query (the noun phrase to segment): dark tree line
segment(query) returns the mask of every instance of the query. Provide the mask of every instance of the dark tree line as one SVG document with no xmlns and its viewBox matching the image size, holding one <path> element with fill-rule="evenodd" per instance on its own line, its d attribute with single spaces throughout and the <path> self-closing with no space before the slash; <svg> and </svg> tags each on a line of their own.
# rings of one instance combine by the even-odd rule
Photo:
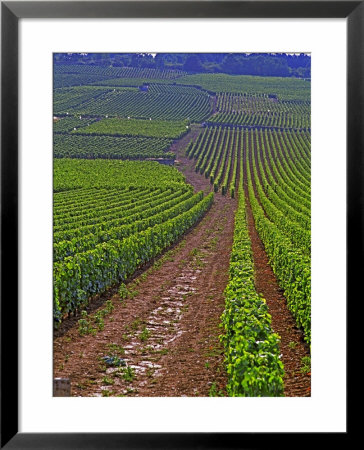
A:
<svg viewBox="0 0 364 450">
<path fill-rule="evenodd" d="M 252 75 L 311 78 L 311 56 L 304 53 L 294 54 L 278 53 L 274 54 L 264 53 L 186 53 L 159 53 L 154 55 L 150 54 L 136 53 L 90 53 L 86 54 L 76 53 L 59 53 L 54 55 L 54 63 L 82 64 L 102 66 L 151 68 L 164 69 L 178 69 L 193 73 L 225 73 L 235 75 Z"/>
</svg>

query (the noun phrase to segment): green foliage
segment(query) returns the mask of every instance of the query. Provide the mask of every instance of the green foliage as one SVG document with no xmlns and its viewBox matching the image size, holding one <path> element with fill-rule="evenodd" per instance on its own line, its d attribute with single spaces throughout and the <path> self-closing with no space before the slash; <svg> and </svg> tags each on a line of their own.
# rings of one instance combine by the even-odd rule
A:
<svg viewBox="0 0 364 450">
<path fill-rule="evenodd" d="M 294 78 L 272 77 L 265 77 L 242 75 L 230 75 L 219 73 L 217 74 L 200 74 L 184 76 L 178 79 L 178 84 L 182 84 L 199 86 L 206 90 L 219 93 L 221 92 L 240 93 L 266 95 L 273 94 L 277 95 L 280 100 L 310 100 L 311 83 L 305 80 Z"/>
<path fill-rule="evenodd" d="M 266 215 L 261 205 L 255 196 L 251 175 L 251 170 L 248 170 L 248 183 L 249 197 L 255 221 L 255 226 L 268 254 L 272 268 L 284 293 L 288 303 L 288 307 L 292 313 L 298 326 L 304 330 L 306 343 L 311 344 L 311 260 L 310 255 L 298 248 L 285 233 L 280 230 L 276 223 L 272 222 Z M 249 156 L 247 151 L 247 165 Z"/>
<path fill-rule="evenodd" d="M 301 360 L 302 365 L 301 370 L 302 373 L 307 373 L 311 372 L 311 358 L 308 356 L 303 356 Z"/>
<path fill-rule="evenodd" d="M 292 129 L 306 129 L 310 128 L 311 104 L 309 101 L 296 100 L 282 101 L 275 98 L 270 98 L 265 95 L 253 95 L 226 93 L 218 94 L 217 101 L 217 113 L 209 118 L 208 122 L 212 124 L 222 124 L 246 126 L 272 127 Z"/>
<path fill-rule="evenodd" d="M 137 86 L 141 85 L 144 81 L 150 82 L 154 80 L 172 80 L 184 74 L 181 70 L 161 70 L 154 68 L 122 67 L 111 67 L 108 61 L 105 66 L 82 64 L 54 64 L 54 87 L 58 88 L 66 86 L 89 85 L 93 83 L 100 85 L 101 84 L 115 86 L 120 85 L 131 86 L 129 85 Z"/>
<path fill-rule="evenodd" d="M 59 134 L 54 134 L 53 145 L 53 154 L 55 158 L 109 159 L 136 160 L 141 160 L 151 158 L 175 159 L 175 153 L 167 151 L 173 141 L 169 138 L 158 138 L 134 136 L 123 136 L 119 137 L 102 135 L 95 135 Z M 62 123 L 63 119 L 56 123 Z"/>
<path fill-rule="evenodd" d="M 140 335 L 140 339 L 143 343 L 144 342 L 148 339 L 150 335 L 150 331 L 145 327 L 144 327 Z"/>
<path fill-rule="evenodd" d="M 257 294 L 254 284 L 254 272 L 251 246 L 245 214 L 245 206 L 244 193 L 241 176 L 239 188 L 239 206 L 236 214 L 233 246 L 231 256 L 229 274 L 229 282 L 225 291 L 225 310 L 222 316 L 222 321 L 225 332 L 221 337 L 225 347 L 226 362 L 228 377 L 227 389 L 229 396 L 257 397 L 266 396 L 283 396 L 283 380 L 284 370 L 279 354 L 279 336 L 271 331 L 271 319 L 264 299 Z"/>
<path fill-rule="evenodd" d="M 125 283 L 122 282 L 120 285 L 118 292 L 121 299 L 126 299 L 128 297 L 129 293 L 129 291 L 125 284 Z"/>
<path fill-rule="evenodd" d="M 188 125 L 187 121 L 178 121 L 144 120 L 131 119 L 109 118 L 92 123 L 88 126 L 73 131 L 74 134 L 108 135 L 129 136 L 159 137 L 176 139 L 182 137 L 188 130 Z"/>
<path fill-rule="evenodd" d="M 216 382 L 213 382 L 210 387 L 208 395 L 210 397 L 223 397 L 224 395 L 222 391 L 217 389 L 217 385 Z"/>
<path fill-rule="evenodd" d="M 185 178 L 177 169 L 159 164 L 156 162 L 89 160 L 57 159 L 54 162 L 54 175 L 53 186 L 54 192 L 59 192 L 74 189 L 102 188 L 127 189 L 131 191 L 138 187 L 179 187 L 186 186 L 185 182 Z"/>
<path fill-rule="evenodd" d="M 122 376 L 125 381 L 130 382 L 134 380 L 135 376 L 135 371 L 132 367 L 128 366 L 123 370 L 123 374 Z"/>
<path fill-rule="evenodd" d="M 110 87 L 86 86 L 56 90 L 54 98 L 54 115 L 80 115 L 94 118 L 129 117 L 137 119 L 179 121 L 190 120 L 195 123 L 207 119 L 211 112 L 210 97 L 206 92 L 200 89 L 183 87 L 170 85 L 164 89 L 157 88 L 144 91 L 134 88 L 116 87 L 121 84 L 128 84 L 124 79 L 114 82 L 110 80 L 102 83 L 111 85 Z M 139 84 L 133 83 L 134 87 Z"/>
<path fill-rule="evenodd" d="M 96 333 L 96 329 L 92 327 L 92 322 L 88 320 L 88 315 L 86 311 L 82 311 L 81 313 L 81 317 L 83 317 L 78 321 L 79 327 L 78 331 L 80 335 L 94 334 Z"/>
</svg>

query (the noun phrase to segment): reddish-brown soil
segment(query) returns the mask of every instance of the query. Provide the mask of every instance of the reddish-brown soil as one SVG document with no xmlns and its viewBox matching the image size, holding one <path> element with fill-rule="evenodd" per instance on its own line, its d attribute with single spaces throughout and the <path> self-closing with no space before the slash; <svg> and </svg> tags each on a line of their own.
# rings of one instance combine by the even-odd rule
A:
<svg viewBox="0 0 364 450">
<path fill-rule="evenodd" d="M 220 318 L 224 308 L 223 292 L 228 280 L 228 271 L 233 234 L 236 200 L 216 194 L 214 204 L 202 220 L 174 246 L 152 264 L 140 270 L 137 275 L 126 284 L 130 295 L 125 299 L 120 298 L 117 286 L 93 301 L 88 311 L 89 317 L 105 307 L 105 302 L 110 299 L 115 309 L 104 318 L 104 330 L 80 337 L 78 324 L 79 316 L 64 321 L 54 340 L 54 377 L 70 377 L 73 396 L 193 396 L 226 395 L 226 373 L 224 367 L 223 348 L 218 338 L 221 333 Z M 263 246 L 256 232 L 250 208 L 248 203 L 249 230 L 252 238 L 257 290 L 264 295 L 270 310 L 273 328 L 282 338 L 281 351 L 286 370 L 286 396 L 310 396 L 310 376 L 301 374 L 301 357 L 308 355 L 300 332 L 296 328 L 270 266 Z M 199 126 L 192 126 L 191 132 L 170 148 L 177 153 L 177 165 L 196 190 L 211 191 L 211 186 L 204 176 L 194 173 L 194 163 L 184 156 L 184 150 L 191 139 L 196 139 L 201 130 Z M 102 358 L 114 356 L 131 368 L 129 373 L 106 363 Z"/>
</svg>

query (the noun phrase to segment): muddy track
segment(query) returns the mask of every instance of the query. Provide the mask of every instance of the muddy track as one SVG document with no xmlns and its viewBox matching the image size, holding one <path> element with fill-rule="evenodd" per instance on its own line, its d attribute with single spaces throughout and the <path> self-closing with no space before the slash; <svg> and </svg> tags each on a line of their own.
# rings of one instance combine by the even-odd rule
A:
<svg viewBox="0 0 364 450">
<path fill-rule="evenodd" d="M 226 395 L 226 373 L 224 367 L 223 348 L 218 338 L 221 333 L 220 318 L 224 308 L 223 292 L 228 280 L 228 271 L 232 241 L 236 204 L 235 200 L 216 195 L 214 204 L 205 216 L 183 239 L 152 266 L 128 284 L 129 296 L 122 300 L 115 289 L 102 297 L 104 301 L 111 300 L 114 310 L 104 318 L 104 329 L 93 334 L 80 336 L 76 320 L 54 339 L 54 377 L 70 377 L 73 396 L 146 396 L 150 397 Z M 209 181 L 194 172 L 193 163 L 182 155 L 189 138 L 174 147 L 188 181 L 198 190 L 210 191 Z M 197 128 L 187 136 L 196 138 L 201 129 Z M 127 371 L 116 364 L 126 365 Z M 106 357 L 114 357 L 110 364 Z M 98 311 L 94 309 L 90 314 L 94 315 Z"/>
</svg>

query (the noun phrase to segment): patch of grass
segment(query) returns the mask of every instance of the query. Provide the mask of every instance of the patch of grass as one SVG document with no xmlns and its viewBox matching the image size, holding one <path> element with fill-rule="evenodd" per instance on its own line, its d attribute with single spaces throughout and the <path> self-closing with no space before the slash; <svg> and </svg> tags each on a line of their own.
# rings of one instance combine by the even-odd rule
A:
<svg viewBox="0 0 364 450">
<path fill-rule="evenodd" d="M 105 376 L 102 380 L 103 384 L 108 385 L 113 385 L 115 382 L 115 380 L 109 377 Z"/>
<path fill-rule="evenodd" d="M 201 255 L 201 253 L 200 249 L 196 248 L 192 249 L 189 253 L 190 258 L 191 257 L 195 257 L 196 256 Z"/>
<path fill-rule="evenodd" d="M 165 349 L 157 350 L 154 352 L 161 355 L 165 355 L 169 353 L 169 349 L 167 348 L 163 348 Z"/>
<path fill-rule="evenodd" d="M 209 394 L 208 392 L 209 397 L 224 397 L 224 395 L 222 391 L 217 389 L 217 386 L 216 382 L 213 382 L 209 390 Z"/>
<path fill-rule="evenodd" d="M 104 315 L 103 310 L 101 310 L 97 312 L 94 317 L 94 322 L 97 326 L 97 329 L 100 331 L 104 330 L 104 318 L 103 320 Z"/>
<path fill-rule="evenodd" d="M 181 308 L 181 312 L 187 312 L 189 309 L 189 304 L 184 304 Z"/>
<path fill-rule="evenodd" d="M 204 267 L 205 266 L 205 262 L 199 257 L 196 257 L 192 262 L 191 266 L 192 266 L 193 269 L 200 268 Z"/>
<path fill-rule="evenodd" d="M 216 248 L 218 241 L 218 237 L 215 237 L 211 239 L 210 242 L 209 242 L 203 247 L 206 248 L 210 249 L 212 250 Z"/>
<path fill-rule="evenodd" d="M 134 320 L 131 325 L 131 329 L 135 331 L 137 331 L 139 328 L 141 324 L 141 320 L 142 319 L 138 318 Z"/>
<path fill-rule="evenodd" d="M 140 339 L 143 343 L 144 342 L 150 337 L 150 332 L 146 327 L 145 325 L 140 335 Z"/>
<path fill-rule="evenodd" d="M 178 264 L 178 268 L 182 268 L 187 262 L 186 260 L 182 259 Z"/>
<path fill-rule="evenodd" d="M 139 291 L 135 289 L 131 289 L 129 292 L 129 298 L 132 299 L 139 294 Z"/>
<path fill-rule="evenodd" d="M 106 389 L 102 390 L 102 397 L 109 397 L 113 395 L 114 393 L 114 391 Z"/>
<path fill-rule="evenodd" d="M 120 297 L 120 299 L 126 299 L 128 297 L 129 293 L 129 291 L 125 284 L 126 283 L 121 283 L 118 290 L 118 293 Z"/>
<path fill-rule="evenodd" d="M 105 310 L 107 314 L 111 314 L 113 312 L 114 308 L 114 306 L 111 300 L 107 300 L 105 306 Z"/>
<path fill-rule="evenodd" d="M 307 373 L 311 372 L 311 359 L 309 356 L 305 356 L 301 358 L 301 365 L 302 363 L 301 370 L 300 368 L 301 373 Z"/>
<path fill-rule="evenodd" d="M 290 349 L 295 349 L 297 347 L 298 343 L 293 341 L 290 341 L 288 345 Z"/>
<path fill-rule="evenodd" d="M 96 329 L 94 328 L 93 327 L 91 322 L 88 317 L 87 311 L 83 310 L 81 313 L 81 319 L 77 321 L 79 326 L 78 331 L 81 336 L 91 334 L 96 334 Z"/>
<path fill-rule="evenodd" d="M 133 368 L 129 366 L 125 368 L 124 368 L 122 377 L 125 381 L 130 382 L 134 380 L 135 376 L 135 372 Z"/>
</svg>

